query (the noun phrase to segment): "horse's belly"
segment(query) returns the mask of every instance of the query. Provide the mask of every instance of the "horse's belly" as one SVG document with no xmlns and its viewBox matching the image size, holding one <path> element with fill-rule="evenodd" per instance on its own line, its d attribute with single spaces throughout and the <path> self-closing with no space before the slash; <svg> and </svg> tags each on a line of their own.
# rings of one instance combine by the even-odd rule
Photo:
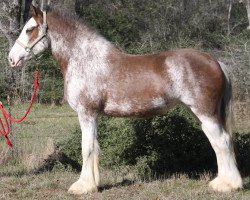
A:
<svg viewBox="0 0 250 200">
<path fill-rule="evenodd" d="M 111 101 L 107 102 L 104 108 L 104 114 L 111 116 L 122 116 L 120 117 L 136 116 L 141 117 L 155 115 L 164 113 L 168 108 L 172 107 L 173 102 L 167 101 L 164 98 L 160 97 L 156 98 L 145 101 L 134 101 L 132 100 L 116 102 L 117 101 Z"/>
</svg>

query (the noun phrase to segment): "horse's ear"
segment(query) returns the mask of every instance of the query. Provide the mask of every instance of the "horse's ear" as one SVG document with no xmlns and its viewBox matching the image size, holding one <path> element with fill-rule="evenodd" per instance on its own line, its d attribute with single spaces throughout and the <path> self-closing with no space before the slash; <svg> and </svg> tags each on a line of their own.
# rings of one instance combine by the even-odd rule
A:
<svg viewBox="0 0 250 200">
<path fill-rule="evenodd" d="M 43 14 L 41 10 L 33 5 L 32 6 L 32 16 L 36 21 L 38 24 L 42 24 L 43 22 Z"/>
</svg>

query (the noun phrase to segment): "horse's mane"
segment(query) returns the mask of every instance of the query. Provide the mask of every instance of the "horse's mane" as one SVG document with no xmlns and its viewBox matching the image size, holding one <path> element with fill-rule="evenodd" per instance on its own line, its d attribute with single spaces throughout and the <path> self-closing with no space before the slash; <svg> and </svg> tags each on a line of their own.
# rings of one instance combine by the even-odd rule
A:
<svg viewBox="0 0 250 200">
<path fill-rule="evenodd" d="M 54 13 L 60 16 L 65 20 L 72 20 L 76 21 L 80 23 L 84 23 L 84 21 L 74 13 L 70 12 L 66 10 L 67 11 L 58 10 L 60 9 L 50 7 L 49 9 L 46 9 L 46 12 L 49 13 Z"/>
<path fill-rule="evenodd" d="M 76 15 L 76 13 L 67 11 L 66 12 L 61 10 L 61 9 L 54 8 L 50 7 L 49 9 L 46 9 L 47 12 L 55 15 L 60 16 L 61 20 L 67 24 L 71 24 L 73 23 L 77 25 L 75 26 L 80 26 L 86 33 L 90 33 L 88 35 L 92 37 L 94 36 L 92 35 L 98 36 L 96 37 L 102 38 L 112 45 L 114 47 L 120 51 L 123 51 L 118 45 L 113 43 L 113 42 L 108 41 L 98 30 L 87 22 L 82 18 Z"/>
<path fill-rule="evenodd" d="M 77 24 L 77 26 L 80 26 L 86 30 L 86 31 L 92 33 L 90 34 L 100 35 L 98 36 L 103 37 L 96 28 L 95 28 L 83 19 L 78 16 L 74 13 L 67 11 L 66 12 L 55 8 L 49 7 L 51 8 L 46 9 L 47 12 L 53 14 L 55 14 L 61 17 L 62 21 L 66 22 L 71 23 L 73 22 Z"/>
</svg>

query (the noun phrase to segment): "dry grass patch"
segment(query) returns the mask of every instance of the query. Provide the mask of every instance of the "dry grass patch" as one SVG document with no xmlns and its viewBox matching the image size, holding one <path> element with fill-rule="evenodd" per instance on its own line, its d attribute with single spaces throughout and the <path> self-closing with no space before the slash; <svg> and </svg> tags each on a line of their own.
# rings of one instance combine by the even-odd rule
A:
<svg viewBox="0 0 250 200">
<path fill-rule="evenodd" d="M 71 184 L 78 179 L 79 174 L 58 167 L 56 170 L 35 175 L 31 173 L 27 174 L 16 174 L 0 175 L 0 199 L 8 200 L 17 199 L 32 199 L 55 200 L 63 199 L 68 200 L 75 199 L 98 200 L 112 200 L 116 199 L 123 200 L 145 199 L 160 200 L 183 200 L 187 199 L 200 200 L 206 199 L 208 200 L 212 199 L 219 200 L 246 200 L 250 199 L 250 192 L 249 185 L 250 179 L 249 177 L 244 179 L 245 184 L 248 185 L 246 189 L 230 193 L 218 193 L 213 191 L 208 188 L 208 183 L 210 179 L 210 174 L 205 173 L 200 175 L 200 178 L 194 179 L 189 178 L 186 174 L 177 174 L 165 179 L 160 179 L 148 181 L 136 180 L 136 177 L 131 175 L 130 170 L 118 171 L 113 171 L 101 169 L 101 186 L 98 192 L 77 197 L 68 194 L 67 191 Z"/>
</svg>

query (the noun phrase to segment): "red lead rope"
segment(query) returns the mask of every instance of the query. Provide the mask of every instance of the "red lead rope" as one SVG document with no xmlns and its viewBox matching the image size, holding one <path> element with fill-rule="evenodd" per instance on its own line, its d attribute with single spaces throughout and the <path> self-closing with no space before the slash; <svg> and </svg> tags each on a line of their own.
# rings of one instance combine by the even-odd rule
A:
<svg viewBox="0 0 250 200">
<path fill-rule="evenodd" d="M 16 123 L 23 121 L 26 117 L 30 111 L 31 108 L 33 103 L 34 102 L 36 97 L 36 93 L 39 87 L 39 85 L 38 78 L 39 80 L 38 68 L 35 72 L 34 86 L 34 90 L 28 107 L 26 111 L 23 116 L 18 119 L 15 119 L 10 116 L 11 115 L 7 113 L 3 106 L 1 102 L 0 103 L 0 108 L 2 112 L 3 118 L 6 125 L 4 127 L 4 124 L 1 118 L 0 119 L 0 128 L 2 128 L 2 130 L 0 130 L 0 134 L 2 134 L 6 139 L 6 143 L 11 147 L 13 146 L 8 137 L 8 135 L 10 132 L 10 126 L 8 120 L 14 122 L 18 122 Z M 6 129 L 7 127 L 7 131 Z"/>
</svg>

